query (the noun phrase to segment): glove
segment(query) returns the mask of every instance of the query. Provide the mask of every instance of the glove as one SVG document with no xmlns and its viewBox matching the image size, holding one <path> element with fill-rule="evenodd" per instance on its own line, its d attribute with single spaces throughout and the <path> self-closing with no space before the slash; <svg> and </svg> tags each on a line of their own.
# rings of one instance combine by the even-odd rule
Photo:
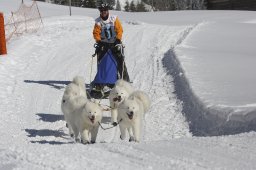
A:
<svg viewBox="0 0 256 170">
<path fill-rule="evenodd" d="M 103 43 L 102 41 L 97 41 L 95 44 L 95 48 L 100 47 L 104 44 Z"/>
<path fill-rule="evenodd" d="M 114 43 L 115 45 L 120 44 L 122 44 L 121 40 L 117 39 L 116 39 Z"/>
<path fill-rule="evenodd" d="M 118 125 L 117 122 L 113 122 L 112 124 L 113 126 L 117 126 Z"/>
<path fill-rule="evenodd" d="M 100 51 L 100 50 L 104 45 L 105 44 L 101 41 L 97 41 L 94 45 L 94 48 L 96 48 L 96 50 Z"/>
<path fill-rule="evenodd" d="M 103 42 L 99 41 L 98 41 L 94 44 L 95 52 L 95 53 L 99 53 L 101 50 L 103 46 Z"/>
</svg>

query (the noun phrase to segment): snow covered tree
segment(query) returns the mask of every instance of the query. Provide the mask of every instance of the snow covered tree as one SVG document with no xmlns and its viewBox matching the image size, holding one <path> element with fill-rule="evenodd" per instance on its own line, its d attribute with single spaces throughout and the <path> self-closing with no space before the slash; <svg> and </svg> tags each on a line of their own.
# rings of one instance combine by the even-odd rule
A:
<svg viewBox="0 0 256 170">
<path fill-rule="evenodd" d="M 116 5 L 115 0 L 107 0 L 105 1 L 109 4 L 110 8 L 110 9 L 114 9 L 115 3 Z"/>
<path fill-rule="evenodd" d="M 126 12 L 129 12 L 130 6 L 129 2 L 127 1 L 126 0 L 124 8 Z"/>
<path fill-rule="evenodd" d="M 117 0 L 116 10 L 119 11 L 121 11 L 121 5 L 119 0 Z"/>
<path fill-rule="evenodd" d="M 134 3 L 134 2 L 133 0 L 130 4 L 130 7 L 129 8 L 131 12 L 135 12 L 136 11 L 136 7 Z"/>
<path fill-rule="evenodd" d="M 152 6 L 153 4 L 153 8 L 156 10 L 162 11 L 179 10 L 191 10 L 206 9 L 206 0 L 142 0 L 144 3 Z"/>
<path fill-rule="evenodd" d="M 174 0 L 176 8 L 179 10 L 185 10 L 189 9 L 190 10 L 194 10 L 205 9 L 205 0 Z"/>
<path fill-rule="evenodd" d="M 139 2 L 136 7 L 136 11 L 139 12 L 146 12 L 147 11 L 143 2 Z"/>
<path fill-rule="evenodd" d="M 81 3 L 82 3 L 82 7 L 91 8 L 96 8 L 96 1 L 94 0 L 82 0 Z"/>
</svg>

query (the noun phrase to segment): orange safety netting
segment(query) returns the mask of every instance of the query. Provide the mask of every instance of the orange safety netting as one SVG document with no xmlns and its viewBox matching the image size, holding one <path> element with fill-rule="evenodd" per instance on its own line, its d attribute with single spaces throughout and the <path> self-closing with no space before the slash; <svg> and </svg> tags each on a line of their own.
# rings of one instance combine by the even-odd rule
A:
<svg viewBox="0 0 256 170">
<path fill-rule="evenodd" d="M 15 35 L 19 35 L 25 32 L 35 32 L 41 27 L 43 23 L 42 20 L 36 1 L 33 1 L 32 5 L 31 6 L 27 6 L 23 3 L 21 4 L 19 8 L 16 12 L 12 12 L 11 16 L 8 21 L 5 25 L 5 29 L 6 41 L 8 41 Z"/>
</svg>

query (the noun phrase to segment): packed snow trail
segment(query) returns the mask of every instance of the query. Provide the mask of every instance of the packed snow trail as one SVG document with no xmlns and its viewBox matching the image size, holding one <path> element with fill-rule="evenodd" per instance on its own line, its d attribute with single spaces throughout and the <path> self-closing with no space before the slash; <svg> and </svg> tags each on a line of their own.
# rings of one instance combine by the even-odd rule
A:
<svg viewBox="0 0 256 170">
<path fill-rule="evenodd" d="M 91 56 L 94 52 L 92 34 L 93 19 L 87 17 L 69 16 L 61 17 L 44 18 L 44 29 L 35 34 L 21 36 L 12 40 L 8 47 L 8 55 L 0 59 L 1 83 L 0 89 L 1 111 L 0 117 L 2 121 L 0 125 L 1 134 L 0 147 L 0 169 L 106 169 L 223 169 L 256 169 L 255 162 L 256 155 L 255 150 L 255 133 L 251 133 L 232 136 L 203 138 L 192 137 L 188 130 L 188 126 L 181 112 L 181 104 L 174 94 L 173 78 L 168 76 L 162 65 L 164 56 L 168 50 L 184 39 L 186 35 L 194 26 L 170 27 L 166 26 L 145 24 L 138 22 L 131 22 L 123 23 L 125 31 L 124 38 L 127 66 L 135 87 L 147 92 L 152 99 L 152 107 L 145 117 L 143 138 L 140 144 L 119 140 L 119 128 L 106 131 L 101 130 L 95 145 L 84 145 L 74 142 L 68 135 L 60 108 L 60 102 L 65 86 L 76 74 L 86 77 L 86 83 L 89 83 L 91 60 Z M 67 6 L 48 5 L 54 8 L 54 12 L 59 12 L 61 7 L 66 10 Z M 104 126 L 108 125 L 110 114 L 106 112 L 103 122 Z M 95 15 L 97 11 L 79 8 L 85 15 L 89 11 Z M 155 19 L 148 17 L 153 14 L 146 13 L 147 18 L 156 23 Z M 157 13 L 163 15 L 162 19 L 166 22 L 166 13 Z M 127 19 L 128 13 L 122 13 Z M 52 10 L 46 8 L 47 14 Z M 172 24 L 178 24 L 173 19 Z"/>
<path fill-rule="evenodd" d="M 8 105 L 8 107 L 15 107 L 16 109 L 9 108 L 6 110 L 17 110 L 12 119 L 10 119 L 19 125 L 14 127 L 23 134 L 29 133 L 33 137 L 40 136 L 36 139 L 49 140 L 49 136 L 43 137 L 47 131 L 54 134 L 54 139 L 59 142 L 67 141 L 60 136 L 68 133 L 62 120 L 60 108 L 60 102 L 65 86 L 74 76 L 79 75 L 84 77 L 89 84 L 90 70 L 92 60 L 91 56 L 94 52 L 92 34 L 92 27 L 94 23 L 93 18 L 81 17 L 69 17 L 49 18 L 44 21 L 44 28 L 35 34 L 28 35 L 24 35 L 13 40 L 9 48 L 9 56 L 1 67 L 3 71 L 2 79 L 6 79 L 6 83 L 10 83 L 6 90 L 2 89 L 2 97 L 9 96 L 3 100 L 5 103 L 16 102 Z M 174 27 L 150 25 L 141 23 L 133 24 L 124 23 L 125 32 L 124 38 L 126 61 L 129 73 L 133 81 L 133 85 L 137 89 L 143 90 L 151 96 L 152 100 L 152 108 L 146 116 L 145 121 L 145 130 L 144 137 L 146 141 L 169 139 L 175 137 L 190 136 L 187 123 L 181 113 L 181 105 L 172 92 L 173 88 L 171 83 L 171 78 L 167 76 L 161 64 L 161 61 L 165 51 L 178 41 L 181 35 L 186 29 L 186 27 Z M 109 136 L 108 132 L 101 132 L 97 141 L 102 141 Z M 94 64 L 94 77 L 96 69 L 96 62 L 94 57 Z M 117 132 L 115 141 L 119 141 L 119 136 Z M 23 138 L 23 140 L 30 141 L 30 138 Z M 10 68 L 12 69 L 5 72 L 5 68 Z M 58 120 L 52 121 L 51 119 L 61 118 Z M 109 119 L 106 119 L 107 124 Z M 164 128 L 165 133 L 162 132 Z"/>
<path fill-rule="evenodd" d="M 2 134 L 1 146 L 9 146 L 8 150 L 3 150 L 4 155 L 11 155 L 7 161 L 18 161 L 24 160 L 20 168 L 24 165 L 24 169 L 28 164 L 35 169 L 44 166 L 48 167 L 48 162 L 40 162 L 41 159 L 32 159 L 36 156 L 45 157 L 47 152 L 42 144 L 58 145 L 67 144 L 73 144 L 64 147 L 76 156 L 68 159 L 73 161 L 77 159 L 77 150 L 83 149 L 88 150 L 94 155 L 101 155 L 109 156 L 103 152 L 117 152 L 113 155 L 120 157 L 127 148 L 134 150 L 130 152 L 138 155 L 139 150 L 132 148 L 133 144 L 127 141 L 121 141 L 119 137 L 119 127 L 104 131 L 100 129 L 96 143 L 119 143 L 118 147 L 121 151 L 115 150 L 111 147 L 103 146 L 97 144 L 90 147 L 75 143 L 68 135 L 68 130 L 65 126 L 65 122 L 60 109 L 60 102 L 66 85 L 71 81 L 74 76 L 79 75 L 85 77 L 86 83 L 90 83 L 90 71 L 92 60 L 91 55 L 94 53 L 92 33 L 94 22 L 93 18 L 76 16 L 74 17 L 57 17 L 48 18 L 44 20 L 44 28 L 37 33 L 33 34 L 26 34 L 13 39 L 9 47 L 9 53 L 7 57 L 3 59 L 1 66 L 1 79 L 5 81 L 5 86 L 1 86 L 1 93 L 0 95 L 2 103 L 1 108 L 2 111 L 1 118 L 5 122 L 1 124 L 1 129 L 6 129 Z M 142 141 L 154 141 L 165 140 L 188 136 L 192 136 L 189 132 L 188 125 L 181 112 L 182 106 L 173 93 L 172 78 L 167 76 L 161 62 L 165 52 L 174 44 L 178 41 L 187 27 L 177 27 L 159 26 L 140 23 L 134 24 L 124 23 L 125 33 L 123 39 L 126 46 L 125 51 L 127 65 L 130 76 L 133 81 L 133 86 L 148 93 L 152 100 L 152 107 L 145 117 L 143 131 L 144 131 Z M 103 124 L 104 127 L 110 126 L 110 113 L 104 113 Z M 125 169 L 130 167 L 128 162 L 127 167 L 122 163 L 111 166 L 104 160 L 109 169 L 118 166 Z M 62 165 L 63 167 L 55 167 L 55 162 L 51 168 L 68 168 L 68 164 L 63 163 L 63 159 L 58 166 Z M 88 157 L 82 159 L 86 159 L 82 165 L 77 164 L 77 168 L 87 163 L 93 161 L 89 159 L 90 155 L 87 152 Z M 91 165 L 102 169 L 106 165 L 95 162 Z M 94 65 L 93 69 L 94 77 L 96 69 L 96 61 L 93 57 Z M 101 103 L 109 105 L 108 101 L 105 100 Z M 140 162 L 137 162 L 137 168 L 141 168 Z M 53 147 L 54 152 L 60 149 Z M 17 158 L 12 156 L 17 154 Z"/>
</svg>

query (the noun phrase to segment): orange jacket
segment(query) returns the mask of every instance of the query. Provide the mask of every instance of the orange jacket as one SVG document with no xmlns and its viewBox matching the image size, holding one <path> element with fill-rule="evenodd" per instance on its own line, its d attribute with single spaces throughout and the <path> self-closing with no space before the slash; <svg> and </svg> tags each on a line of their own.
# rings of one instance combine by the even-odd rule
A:
<svg viewBox="0 0 256 170">
<path fill-rule="evenodd" d="M 123 29 L 120 20 L 116 17 L 118 16 L 109 15 L 109 18 L 105 21 L 100 18 L 100 17 L 95 20 L 95 23 L 93 31 L 93 36 L 96 42 L 100 41 L 113 43 L 115 40 L 116 39 L 122 40 Z M 108 39 L 107 39 L 105 34 L 103 30 L 105 29 L 106 24 L 109 24 L 111 28 L 112 26 L 112 31 L 114 31 L 115 32 L 111 34 L 112 37 Z"/>
</svg>

